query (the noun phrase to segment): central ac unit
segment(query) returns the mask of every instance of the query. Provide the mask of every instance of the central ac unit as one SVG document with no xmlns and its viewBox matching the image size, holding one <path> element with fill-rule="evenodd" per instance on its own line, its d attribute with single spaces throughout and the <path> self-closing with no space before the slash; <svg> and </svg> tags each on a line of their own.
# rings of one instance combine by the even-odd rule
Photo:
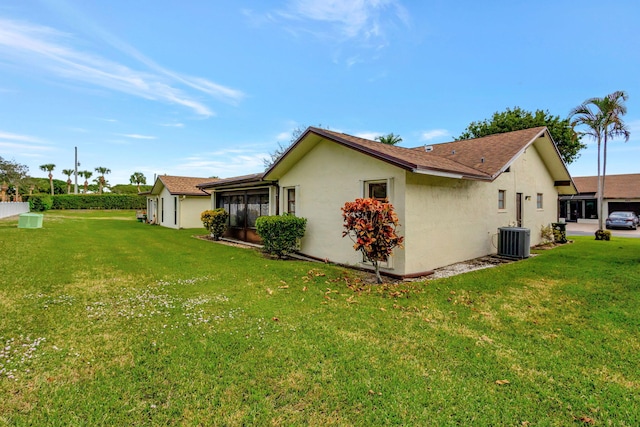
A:
<svg viewBox="0 0 640 427">
<path fill-rule="evenodd" d="M 498 229 L 499 230 L 498 243 L 498 255 L 511 258 L 517 258 L 521 259 L 530 257 L 530 230 L 526 228 L 514 227 L 503 227 Z"/>
</svg>

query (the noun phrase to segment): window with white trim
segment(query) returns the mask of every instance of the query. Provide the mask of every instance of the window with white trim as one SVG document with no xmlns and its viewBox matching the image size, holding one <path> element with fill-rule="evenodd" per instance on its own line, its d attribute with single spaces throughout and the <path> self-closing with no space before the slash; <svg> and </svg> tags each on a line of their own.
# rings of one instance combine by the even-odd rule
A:
<svg viewBox="0 0 640 427">
<path fill-rule="evenodd" d="M 285 188 L 285 194 L 286 200 L 285 211 L 290 214 L 295 215 L 296 211 L 296 191 L 295 187 L 291 187 L 289 188 Z"/>
<path fill-rule="evenodd" d="M 506 190 L 499 190 L 498 193 L 498 209 L 501 210 L 505 210 L 506 208 Z"/>
<path fill-rule="evenodd" d="M 537 193 L 537 197 L 536 201 L 537 205 L 537 209 L 541 210 L 542 208 L 543 210 L 543 194 L 541 193 Z"/>
</svg>

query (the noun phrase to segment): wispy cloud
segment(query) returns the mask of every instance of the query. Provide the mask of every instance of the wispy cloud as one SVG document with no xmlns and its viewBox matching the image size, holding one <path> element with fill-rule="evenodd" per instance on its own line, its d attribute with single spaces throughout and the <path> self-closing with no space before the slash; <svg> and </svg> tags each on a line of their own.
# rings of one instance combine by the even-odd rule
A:
<svg viewBox="0 0 640 427">
<path fill-rule="evenodd" d="M 234 153 L 230 149 L 228 153 L 217 152 L 214 154 L 209 152 L 207 156 L 200 156 L 187 158 L 182 162 L 176 166 L 176 173 L 191 176 L 211 176 L 228 177 L 248 174 L 250 170 L 259 171 L 264 169 L 263 159 L 270 157 L 265 153 L 247 152 L 240 154 Z"/>
<path fill-rule="evenodd" d="M 161 123 L 160 126 L 169 127 L 173 127 L 180 128 L 184 127 L 184 124 L 182 123 Z"/>
<path fill-rule="evenodd" d="M 11 133 L 0 131 L 0 140 L 11 141 L 16 141 L 30 143 L 43 143 L 42 139 L 28 135 L 24 135 Z"/>
<path fill-rule="evenodd" d="M 152 136 L 137 134 L 119 134 L 119 135 L 127 138 L 143 140 L 154 140 L 158 138 L 156 136 Z"/>
<path fill-rule="evenodd" d="M 10 61 L 15 64 L 48 73 L 48 75 L 104 88 L 151 100 L 155 100 L 183 106 L 202 116 L 211 116 L 215 113 L 205 104 L 184 90 L 194 90 L 225 102 L 234 104 L 243 99 L 244 94 L 240 91 L 220 85 L 200 77 L 185 76 L 162 67 L 133 48 L 103 32 L 99 34 L 112 45 L 145 65 L 150 71 L 136 70 L 101 56 L 76 49 L 73 45 L 74 39 L 71 35 L 60 32 L 52 28 L 0 18 L 0 51 L 5 61 Z"/>
<path fill-rule="evenodd" d="M 450 135 L 448 131 L 444 129 L 435 129 L 433 130 L 425 131 L 421 133 L 420 138 L 421 141 L 427 141 L 446 136 Z"/>
<path fill-rule="evenodd" d="M 53 146 L 47 142 L 39 138 L 30 135 L 18 134 L 0 131 L 0 152 L 4 153 L 8 152 L 21 157 L 41 157 L 43 152 L 50 152 L 54 150 Z"/>
<path fill-rule="evenodd" d="M 362 138 L 371 140 L 375 140 L 376 137 L 381 136 L 384 134 L 381 132 L 360 132 L 353 135 Z"/>
<path fill-rule="evenodd" d="M 410 26 L 410 18 L 407 11 L 398 0 L 290 0 L 286 9 L 279 11 L 277 15 L 293 23 L 301 23 L 303 28 L 324 37 L 336 35 L 343 40 L 350 40 L 357 39 L 368 42 L 377 47 L 386 45 L 387 28 L 399 22 L 404 26 Z M 324 28 L 308 29 L 309 21 L 317 23 Z"/>
</svg>

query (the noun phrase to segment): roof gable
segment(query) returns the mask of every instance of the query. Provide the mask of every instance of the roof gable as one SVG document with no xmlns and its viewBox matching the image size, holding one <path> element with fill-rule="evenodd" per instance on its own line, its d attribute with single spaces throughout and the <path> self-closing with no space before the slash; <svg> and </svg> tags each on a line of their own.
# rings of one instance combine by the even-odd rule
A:
<svg viewBox="0 0 640 427">
<path fill-rule="evenodd" d="M 331 141 L 414 173 L 428 174 L 462 179 L 493 180 L 505 170 L 530 146 L 535 144 L 554 180 L 569 183 L 563 187 L 571 194 L 575 192 L 569 173 L 546 127 L 540 127 L 499 134 L 468 140 L 463 140 L 440 144 L 435 144 L 429 147 L 407 148 L 390 145 L 324 129 L 309 127 L 265 173 L 265 179 L 278 179 L 317 144 L 322 140 Z"/>
<path fill-rule="evenodd" d="M 157 178 L 149 194 L 158 195 L 164 187 L 173 195 L 204 196 L 208 196 L 211 194 L 206 191 L 197 187 L 198 184 L 206 182 L 211 182 L 212 178 L 204 178 L 179 176 L 160 175 Z"/>
<path fill-rule="evenodd" d="M 430 145 L 431 153 L 438 156 L 457 161 L 484 173 L 494 178 L 504 171 L 534 140 L 544 134 L 545 127 L 537 127 L 528 129 L 492 135 L 484 137 Z M 416 150 L 426 150 L 423 146 Z"/>
</svg>

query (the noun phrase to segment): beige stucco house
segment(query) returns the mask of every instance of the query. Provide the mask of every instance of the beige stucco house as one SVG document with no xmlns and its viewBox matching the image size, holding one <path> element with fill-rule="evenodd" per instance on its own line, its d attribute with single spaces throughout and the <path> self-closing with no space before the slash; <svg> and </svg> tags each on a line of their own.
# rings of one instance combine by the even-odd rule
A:
<svg viewBox="0 0 640 427">
<path fill-rule="evenodd" d="M 381 270 L 387 274 L 400 277 L 421 276 L 436 268 L 497 252 L 498 228 L 510 226 L 530 228 L 530 245 L 537 245 L 541 240 L 540 229 L 558 220 L 558 196 L 576 194 L 576 188 L 547 129 L 541 127 L 468 140 L 411 148 L 397 147 L 341 133 L 310 127 L 299 138 L 265 173 L 229 178 L 197 185 L 211 193 L 211 207 L 224 207 L 230 214 L 226 237 L 253 242 L 260 242 L 255 230 L 255 221 L 258 216 L 291 213 L 308 219 L 306 233 L 301 242 L 300 252 L 310 257 L 364 268 L 368 267 L 349 238 L 342 238 L 343 222 L 340 208 L 348 201 L 363 197 L 387 198 L 394 206 L 400 221 L 399 233 L 405 237 L 404 248 L 395 250 L 393 257 Z"/>
<path fill-rule="evenodd" d="M 151 190 L 139 194 L 146 195 L 147 201 L 147 221 L 152 224 L 157 224 L 165 227 L 177 229 L 184 228 L 202 228 L 203 226 L 200 216 L 203 211 L 210 209 L 211 199 L 210 193 L 196 186 L 204 182 L 211 182 L 212 178 L 206 178 L 160 175 L 156 179 Z"/>
<path fill-rule="evenodd" d="M 388 274 L 404 277 L 426 274 L 439 267 L 497 252 L 498 227 L 519 226 L 531 229 L 530 245 L 541 242 L 540 229 L 558 220 L 558 194 L 576 194 L 575 186 L 547 129 L 541 127 L 480 138 L 413 148 L 398 147 L 323 129 L 311 127 L 260 177 L 264 182 L 277 183 L 278 197 L 270 200 L 278 213 L 289 212 L 308 219 L 306 234 L 301 243 L 301 253 L 320 259 L 357 266 L 365 266 L 361 254 L 354 251 L 350 239 L 341 237 L 343 222 L 340 208 L 347 202 L 362 197 L 388 198 L 395 208 L 400 221 L 399 233 L 405 237 L 404 249 L 398 249 L 382 270 Z"/>
</svg>

